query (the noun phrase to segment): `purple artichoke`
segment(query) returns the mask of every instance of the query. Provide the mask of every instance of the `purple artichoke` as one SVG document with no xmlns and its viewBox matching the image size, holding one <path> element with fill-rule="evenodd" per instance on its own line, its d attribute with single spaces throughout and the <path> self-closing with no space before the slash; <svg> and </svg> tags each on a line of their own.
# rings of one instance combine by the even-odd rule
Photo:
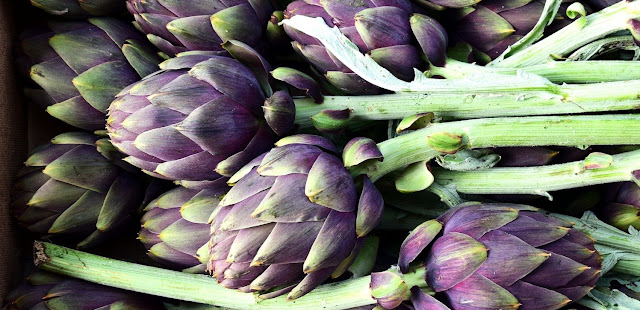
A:
<svg viewBox="0 0 640 310">
<path fill-rule="evenodd" d="M 209 218 L 219 202 L 219 198 L 223 191 L 210 189 L 196 190 L 178 187 L 163 194 L 156 199 L 149 203 L 141 220 L 142 228 L 138 237 L 148 250 L 148 255 L 156 261 L 171 268 L 194 273 L 204 273 L 208 259 L 208 245 L 210 229 Z"/>
<path fill-rule="evenodd" d="M 172 57 L 181 52 L 190 51 L 224 51 L 221 46 L 224 41 L 237 40 L 261 50 L 267 25 L 273 11 L 268 1 L 240 0 L 221 1 L 221 0 L 186 1 L 174 0 L 126 0 L 127 8 L 135 18 L 134 25 L 148 36 L 150 41 L 168 56 Z"/>
<path fill-rule="evenodd" d="M 538 21 L 543 11 L 545 1 L 533 0 L 518 1 L 500 0 L 485 0 L 471 7 L 474 3 L 466 4 L 459 6 L 453 6 L 461 9 L 451 11 L 447 17 L 445 26 L 453 38 L 469 44 L 474 50 L 473 61 L 488 62 L 502 54 L 509 46 L 515 43 L 532 30 Z M 564 14 L 569 4 L 563 4 L 558 12 L 559 16 L 546 31 L 553 31 L 565 26 L 572 21 Z M 458 2 L 448 0 L 444 0 L 438 5 L 445 5 L 449 2 Z"/>
<path fill-rule="evenodd" d="M 249 68 L 233 58 L 199 53 L 187 53 L 160 64 L 163 70 L 128 87 L 120 93 L 110 107 L 107 128 L 111 140 L 118 149 L 129 156 L 125 160 L 149 174 L 162 179 L 177 180 L 186 187 L 202 186 L 217 182 L 224 183 L 222 176 L 230 176 L 252 159 L 271 148 L 275 136 L 269 124 L 276 124 L 277 133 L 282 123 L 275 119 L 265 120 L 263 109 L 266 98 L 258 78 Z M 263 76 L 267 76 L 266 68 L 261 68 Z M 282 118 L 289 116 L 281 113 Z"/>
<path fill-rule="evenodd" d="M 411 232 L 402 245 L 399 260 L 400 270 L 405 273 L 410 271 L 409 263 L 415 260 L 424 249 L 430 245 L 426 259 L 426 282 L 433 290 L 446 296 L 447 304 L 453 309 L 473 310 L 478 309 L 557 309 L 584 296 L 593 288 L 602 268 L 600 254 L 595 250 L 593 238 L 572 227 L 572 223 L 538 213 L 536 208 L 523 205 L 467 203 L 453 208 L 435 220 L 426 222 Z M 449 309 L 421 290 L 412 289 L 412 300 L 432 305 L 431 309 Z M 389 272 L 372 275 L 372 288 L 383 287 Z M 386 305 L 402 302 L 403 298 L 382 298 Z"/>
<path fill-rule="evenodd" d="M 285 18 L 301 15 L 312 17 L 322 17 L 329 26 L 337 26 L 343 34 L 359 47 L 360 51 L 368 54 L 377 62 L 401 79 L 410 80 L 414 79 L 414 68 L 423 68 L 422 54 L 425 53 L 430 63 L 440 66 L 444 65 L 447 42 L 446 32 L 437 21 L 424 15 L 413 13 L 413 5 L 407 0 L 328 1 L 299 0 L 291 3 L 285 12 Z M 382 90 L 363 80 L 335 58 L 323 47 L 319 41 L 285 25 L 285 30 L 293 40 L 293 47 L 321 72 L 334 85 L 350 94 L 369 94 L 378 93 Z"/>
<path fill-rule="evenodd" d="M 98 150 L 95 145 L 99 137 L 83 132 L 60 134 L 53 138 L 50 143 L 41 146 L 32 151 L 19 173 L 15 186 L 13 208 L 12 212 L 20 224 L 36 234 L 59 236 L 75 241 L 81 240 L 77 247 L 84 248 L 93 246 L 121 230 L 123 224 L 133 217 L 142 203 L 145 195 L 145 185 L 137 177 L 109 160 L 110 154 L 102 148 Z"/>
<path fill-rule="evenodd" d="M 340 159 L 333 154 L 337 149 L 325 138 L 309 135 L 299 135 L 282 139 L 277 143 L 277 147 L 257 158 L 240 170 L 229 182 L 235 184 L 225 196 L 212 216 L 209 265 L 208 270 L 223 286 L 248 291 L 263 291 L 282 286 L 286 288 L 262 296 L 268 298 L 289 292 L 287 299 L 295 299 L 307 293 L 330 277 L 337 277 L 346 270 L 358 251 L 364 236 L 375 227 L 379 220 L 383 206 L 382 197 L 370 181 L 364 177 L 360 192 Z"/>
<path fill-rule="evenodd" d="M 22 49 L 26 57 L 24 65 L 31 66 L 30 76 L 44 91 L 29 93 L 35 96 L 34 101 L 48 105 L 47 112 L 53 116 L 73 126 L 87 130 L 104 130 L 107 109 L 115 96 L 128 85 L 157 70 L 159 61 L 146 41 L 133 27 L 113 18 L 91 18 L 86 21 L 68 22 L 50 22 L 47 29 L 39 29 L 22 33 Z"/>
<path fill-rule="evenodd" d="M 624 183 L 615 184 L 607 188 L 609 193 L 607 194 L 614 196 L 613 200 L 604 206 L 601 212 L 601 216 L 604 221 L 624 231 L 627 231 L 631 225 L 636 229 L 640 229 L 640 189 L 637 184 L 630 182 L 626 182 Z"/>
<path fill-rule="evenodd" d="M 104 16 L 124 10 L 125 6 L 122 0 L 61 0 L 30 0 L 32 5 L 41 9 L 53 15 L 75 18 L 80 18 L 90 16 Z"/>
<path fill-rule="evenodd" d="M 48 309 L 53 310 L 82 310 L 105 309 L 119 309 L 146 310 L 163 309 L 162 303 L 157 298 L 132 292 L 57 275 L 42 271 L 35 271 L 28 276 L 27 280 L 8 294 L 6 298 L 8 310 Z"/>
</svg>

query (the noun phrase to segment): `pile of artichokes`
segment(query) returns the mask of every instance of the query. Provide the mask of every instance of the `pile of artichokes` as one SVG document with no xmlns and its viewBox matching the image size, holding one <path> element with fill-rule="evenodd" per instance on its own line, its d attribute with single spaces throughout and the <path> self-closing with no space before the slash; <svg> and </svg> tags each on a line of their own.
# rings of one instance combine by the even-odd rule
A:
<svg viewBox="0 0 640 310">
<path fill-rule="evenodd" d="M 28 10 L 47 12 L 43 22 L 23 30 L 17 39 L 16 63 L 29 109 L 41 109 L 64 123 L 50 130 L 51 140 L 31 151 L 15 181 L 11 211 L 23 233 L 34 240 L 34 270 L 6 299 L 9 309 L 197 309 L 207 304 L 225 309 L 451 309 L 457 310 L 524 309 L 640 309 L 640 115 L 634 112 L 640 104 L 640 1 L 372 0 L 353 1 L 197 0 L 32 0 Z"/>
</svg>

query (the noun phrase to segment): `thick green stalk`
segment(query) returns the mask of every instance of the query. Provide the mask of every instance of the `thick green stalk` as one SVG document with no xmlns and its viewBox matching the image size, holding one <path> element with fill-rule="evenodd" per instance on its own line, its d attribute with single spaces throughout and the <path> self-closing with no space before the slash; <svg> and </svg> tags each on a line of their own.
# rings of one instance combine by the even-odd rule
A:
<svg viewBox="0 0 640 310">
<path fill-rule="evenodd" d="M 545 63 L 551 55 L 556 55 L 563 56 L 588 43 L 618 31 L 627 29 L 628 23 L 631 19 L 640 18 L 640 0 L 632 0 L 630 1 L 622 1 L 598 12 L 579 18 L 574 22 L 544 39 L 518 52 L 503 60 L 490 63 L 489 66 L 504 67 L 510 67 L 514 68 L 528 66 Z"/>
<path fill-rule="evenodd" d="M 461 140 L 457 147 L 462 148 L 502 147 L 511 146 L 542 146 L 549 145 L 582 147 L 592 145 L 627 145 L 640 144 L 640 115 L 624 114 L 622 115 L 562 116 L 479 119 L 433 124 L 423 129 L 379 143 L 378 147 L 384 156 L 383 162 L 375 162 L 357 166 L 351 169 L 352 175 L 367 174 L 374 181 L 390 172 L 404 167 L 412 163 L 429 160 L 442 153 L 442 150 L 428 143 L 429 139 L 440 135 L 459 136 Z"/>
<path fill-rule="evenodd" d="M 640 169 L 640 150 L 612 155 L 613 160 L 610 166 L 596 169 L 584 170 L 584 161 L 536 167 L 494 167 L 489 169 L 466 171 L 453 171 L 434 167 L 433 172 L 436 182 L 441 185 L 454 185 L 457 192 L 468 194 L 532 194 L 550 196 L 548 192 L 557 190 L 575 188 L 599 184 L 627 181 L 631 181 L 635 179 L 632 172 Z"/>
<path fill-rule="evenodd" d="M 214 278 L 204 275 L 190 274 L 115 260 L 63 247 L 49 243 L 36 241 L 34 245 L 34 256 L 35 264 L 41 269 L 100 284 L 143 293 L 176 299 L 237 309 L 345 309 L 376 304 L 369 291 L 370 276 L 319 286 L 310 293 L 298 299 L 291 301 L 287 301 L 285 296 L 260 301 L 256 294 L 244 293 L 221 287 Z"/>
<path fill-rule="evenodd" d="M 448 79 L 455 79 L 466 78 L 474 74 L 486 72 L 501 74 L 517 74 L 522 71 L 542 76 L 555 83 L 591 83 L 636 80 L 640 79 L 640 62 L 628 61 L 611 61 L 607 60 L 601 61 L 550 61 L 520 68 L 502 67 L 485 67 L 458 61 L 453 59 L 448 59 L 444 67 L 438 67 L 432 66 L 427 73 L 431 76 L 441 76 Z"/>
<path fill-rule="evenodd" d="M 638 108 L 640 104 L 640 80 L 576 85 L 560 85 L 554 90 L 488 92 L 484 93 L 457 92 L 412 92 L 373 96 L 327 96 L 322 104 L 316 104 L 310 99 L 296 99 L 296 123 L 305 129 L 312 126 L 311 117 L 325 110 L 337 110 L 350 109 L 352 120 L 382 120 L 399 119 L 420 113 L 431 112 L 444 119 L 462 119 L 492 117 L 568 114 L 630 110 Z"/>
</svg>

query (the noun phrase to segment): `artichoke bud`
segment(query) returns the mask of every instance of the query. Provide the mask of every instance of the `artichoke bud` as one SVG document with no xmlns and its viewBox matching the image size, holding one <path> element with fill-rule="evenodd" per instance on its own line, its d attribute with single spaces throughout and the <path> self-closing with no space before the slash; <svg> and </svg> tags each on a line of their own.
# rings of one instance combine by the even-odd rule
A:
<svg viewBox="0 0 640 310">
<path fill-rule="evenodd" d="M 137 177 L 112 162 L 97 150 L 96 143 L 100 137 L 84 132 L 62 134 L 55 137 L 50 144 L 44 145 L 33 150 L 19 174 L 15 186 L 13 213 L 17 218 L 19 223 L 34 233 L 58 236 L 74 242 L 80 241 L 77 247 L 86 248 L 97 245 L 109 236 L 118 233 L 138 209 L 144 198 L 144 184 Z"/>
<path fill-rule="evenodd" d="M 349 109 L 345 109 L 343 110 L 325 110 L 311 117 L 312 123 L 315 128 L 321 132 L 331 134 L 339 134 L 343 132 L 346 128 L 350 118 L 351 110 Z"/>
<path fill-rule="evenodd" d="M 310 76 L 298 70 L 286 67 L 278 67 L 271 72 L 271 75 L 277 80 L 284 82 L 293 87 L 304 92 L 308 96 L 314 99 L 315 103 L 321 103 L 324 99 L 320 91 L 321 91 L 320 87 L 316 81 Z"/>
<path fill-rule="evenodd" d="M 284 138 L 276 143 L 276 147 L 252 161 L 230 178 L 234 185 L 223 198 L 211 218 L 208 270 L 223 286 L 251 291 L 263 291 L 282 286 L 284 290 L 259 296 L 264 299 L 288 292 L 287 299 L 295 299 L 305 294 L 330 277 L 342 274 L 357 256 L 363 240 L 357 234 L 367 232 L 376 221 L 382 205 L 381 196 L 371 184 L 365 184 L 359 197 L 357 186 L 339 158 L 334 155 L 336 148 L 327 138 L 310 135 L 297 135 Z M 364 217 L 358 220 L 360 211 Z"/>
<path fill-rule="evenodd" d="M 430 112 L 426 113 L 422 113 L 410 116 L 403 119 L 401 121 L 396 129 L 396 133 L 400 133 L 409 130 L 416 130 L 424 128 L 430 125 L 434 118 L 434 113 Z"/>
<path fill-rule="evenodd" d="M 30 309 L 72 309 L 77 308 L 81 305 L 83 309 L 118 309 L 147 310 L 162 309 L 163 305 L 159 298 L 114 288 L 37 270 L 32 272 L 22 284 L 6 295 L 7 309 L 25 310 Z"/>
<path fill-rule="evenodd" d="M 558 151 L 543 147 L 504 147 L 493 149 L 493 152 L 500 156 L 500 161 L 498 162 L 498 166 L 507 167 L 541 166 L 550 163 L 559 153 Z"/>
<path fill-rule="evenodd" d="M 599 152 L 590 153 L 583 161 L 581 169 L 588 170 L 601 169 L 609 167 L 613 161 L 613 157 L 607 154 Z"/>
<path fill-rule="evenodd" d="M 292 131 L 294 127 L 295 115 L 295 105 L 292 97 L 286 91 L 276 91 L 271 97 L 267 98 L 263 107 L 266 122 L 277 135 L 283 136 Z"/>
<path fill-rule="evenodd" d="M 396 188 L 399 192 L 403 193 L 407 193 L 418 192 L 423 190 L 429 187 L 434 181 L 434 177 L 430 169 L 429 165 L 427 161 L 421 161 L 408 165 L 404 170 L 400 176 L 395 182 Z"/>
<path fill-rule="evenodd" d="M 619 186 L 614 200 L 603 207 L 601 214 L 601 218 L 607 223 L 616 227 L 624 231 L 628 231 L 630 225 L 637 229 L 640 229 L 640 187 L 636 184 L 632 182 L 624 182 Z"/>
<path fill-rule="evenodd" d="M 410 293 L 409 288 L 401 276 L 391 271 L 380 272 L 372 273 L 370 285 L 371 294 L 380 306 L 386 309 L 393 309 L 399 306 L 405 300 L 409 299 Z"/>
<path fill-rule="evenodd" d="M 446 132 L 442 132 L 433 134 L 427 137 L 427 142 L 429 146 L 430 146 L 439 152 L 447 154 L 452 154 L 456 152 L 464 146 L 464 142 L 463 135 L 459 134 L 452 133 Z"/>
<path fill-rule="evenodd" d="M 383 161 L 383 156 L 378 148 L 376 143 L 371 139 L 363 137 L 357 137 L 350 140 L 345 146 L 343 150 L 342 156 L 343 162 L 345 167 L 350 167 L 355 166 L 369 160 Z"/>
<path fill-rule="evenodd" d="M 594 286 L 599 276 L 602 266 L 600 254 L 596 251 L 593 239 L 572 227 L 572 223 L 538 213 L 536 208 L 523 205 L 467 203 L 456 206 L 440 216 L 437 221 L 442 224 L 441 235 L 431 242 L 440 229 L 438 223 L 423 224 L 410 234 L 402 245 L 399 263 L 401 270 L 408 270 L 408 263 L 414 259 L 431 243 L 426 258 L 426 283 L 436 292 L 440 292 L 448 297 L 448 306 L 454 309 L 515 309 L 519 307 L 528 308 L 558 309 L 586 295 Z M 439 306 L 433 309 L 446 309 Z"/>
</svg>

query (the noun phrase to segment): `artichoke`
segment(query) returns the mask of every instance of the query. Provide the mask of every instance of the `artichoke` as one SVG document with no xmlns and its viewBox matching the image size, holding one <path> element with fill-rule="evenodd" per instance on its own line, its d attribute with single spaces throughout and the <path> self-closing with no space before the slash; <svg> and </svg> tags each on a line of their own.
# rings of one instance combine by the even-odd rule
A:
<svg viewBox="0 0 640 310">
<path fill-rule="evenodd" d="M 445 27 L 452 37 L 468 44 L 474 49 L 473 60 L 481 62 L 488 62 L 502 54 L 509 46 L 515 43 L 532 30 L 538 21 L 543 11 L 545 1 L 535 0 L 516 1 L 500 0 L 485 0 L 473 6 L 466 6 L 452 11 L 447 15 Z M 558 16 L 554 22 L 547 31 L 556 30 L 569 24 L 571 20 L 564 13 L 568 7 L 567 3 L 561 5 Z M 445 3 L 450 1 L 444 0 Z"/>
<path fill-rule="evenodd" d="M 47 234 L 64 237 L 74 242 L 80 240 L 77 247 L 84 248 L 93 246 L 121 230 L 122 226 L 135 214 L 142 203 L 145 195 L 144 183 L 136 176 L 109 160 L 114 155 L 102 144 L 100 151 L 95 147 L 99 137 L 83 132 L 73 132 L 59 135 L 53 138 L 50 143 L 41 146 L 32 151 L 19 173 L 15 186 L 13 208 L 12 212 L 17 219 L 20 225 L 37 234 Z"/>
<path fill-rule="evenodd" d="M 436 292 L 441 292 L 452 309 L 558 309 L 585 296 L 594 286 L 602 270 L 601 255 L 594 248 L 594 239 L 573 227 L 573 223 L 538 213 L 536 208 L 523 205 L 469 203 L 458 206 L 446 212 L 437 219 L 426 222 L 410 233 L 401 246 L 399 261 L 400 270 L 405 274 L 411 270 L 409 264 L 430 244 L 425 263 L 426 271 L 426 283 Z M 419 290 L 412 289 L 413 299 L 438 303 L 435 299 Z M 372 276 L 372 288 L 382 285 L 384 277 L 389 277 L 388 271 Z M 399 304 L 405 296 L 399 299 L 380 299 L 388 305 Z M 441 304 L 428 309 L 449 309 Z"/>
<path fill-rule="evenodd" d="M 224 183 L 222 176 L 229 176 L 255 157 L 271 148 L 275 135 L 265 119 L 262 107 L 266 97 L 257 78 L 249 68 L 232 58 L 200 53 L 186 53 L 161 64 L 162 71 L 124 89 L 111 105 L 107 122 L 108 133 L 114 146 L 129 156 L 125 160 L 149 174 L 162 179 L 175 180 L 188 187 L 203 187 L 215 182 Z"/>
<path fill-rule="evenodd" d="M 167 55 L 172 57 L 181 52 L 190 51 L 224 51 L 221 46 L 224 41 L 237 40 L 259 49 L 263 43 L 265 31 L 273 10 L 268 1 L 256 0 L 238 0 L 228 1 L 212 0 L 196 1 L 164 0 L 126 0 L 127 8 L 135 18 L 134 24 L 138 29 L 147 34 L 148 39 L 159 49 Z"/>
<path fill-rule="evenodd" d="M 86 21 L 66 22 L 50 21 L 47 28 L 24 32 L 22 36 L 22 49 L 27 58 L 26 62 L 31 65 L 30 77 L 46 92 L 35 92 L 35 101 L 50 104 L 46 111 L 53 116 L 76 127 L 87 130 L 104 130 L 106 111 L 115 95 L 128 85 L 157 70 L 159 60 L 145 41 L 132 26 L 112 18 L 91 18 Z"/>
<path fill-rule="evenodd" d="M 220 194 L 224 191 L 214 189 L 196 190 L 178 187 L 163 194 L 148 204 L 141 220 L 142 228 L 139 234 L 139 238 L 146 248 L 150 257 L 161 264 L 171 268 L 194 273 L 204 273 L 208 259 L 208 246 L 210 226 L 208 222 L 210 215 L 217 206 Z"/>
<path fill-rule="evenodd" d="M 407 0 L 381 1 L 323 1 L 299 0 L 291 3 L 285 12 L 285 18 L 301 15 L 312 17 L 322 17 L 329 26 L 335 26 L 356 45 L 362 53 L 367 53 L 377 62 L 399 78 L 409 80 L 414 79 L 414 68 L 425 68 L 421 56 L 424 51 L 430 63 L 440 66 L 444 65 L 447 42 L 446 32 L 437 21 L 424 15 L 413 13 L 413 5 Z M 292 46 L 322 73 L 326 75 L 329 82 L 350 94 L 372 94 L 382 92 L 379 88 L 363 80 L 330 54 L 319 41 L 285 25 L 285 30 L 294 41 Z"/>
<path fill-rule="evenodd" d="M 208 270 L 223 286 L 248 291 L 265 291 L 284 286 L 285 288 L 262 296 L 268 298 L 289 292 L 287 299 L 295 299 L 307 293 L 330 277 L 337 277 L 345 271 L 356 256 L 364 236 L 376 226 L 382 213 L 383 203 L 381 195 L 368 179 L 364 177 L 360 195 L 354 182 L 340 159 L 334 156 L 335 146 L 325 138 L 309 135 L 298 135 L 282 139 L 277 143 L 277 147 L 253 160 L 231 178 L 230 183 L 235 184 L 224 197 L 212 217 L 210 248 Z"/>
<path fill-rule="evenodd" d="M 89 1 L 85 0 L 30 0 L 32 5 L 41 9 L 50 14 L 55 15 L 73 18 L 80 18 L 90 16 L 99 16 L 108 15 L 125 9 L 123 1 L 117 0 L 93 0 Z"/>
<path fill-rule="evenodd" d="M 634 227 L 636 229 L 640 229 L 640 189 L 637 184 L 630 182 L 626 182 L 622 183 L 618 183 L 611 186 L 607 189 L 608 195 L 614 196 L 611 202 L 607 203 L 601 210 L 601 215 L 604 221 L 624 231 L 628 230 L 630 226 Z"/>
<path fill-rule="evenodd" d="M 119 309 L 142 310 L 163 309 L 162 303 L 153 297 L 84 281 L 53 274 L 43 271 L 34 271 L 27 277 L 26 281 L 9 293 L 6 298 L 8 310 L 46 309 L 55 310 L 81 310 L 104 309 Z"/>
</svg>

